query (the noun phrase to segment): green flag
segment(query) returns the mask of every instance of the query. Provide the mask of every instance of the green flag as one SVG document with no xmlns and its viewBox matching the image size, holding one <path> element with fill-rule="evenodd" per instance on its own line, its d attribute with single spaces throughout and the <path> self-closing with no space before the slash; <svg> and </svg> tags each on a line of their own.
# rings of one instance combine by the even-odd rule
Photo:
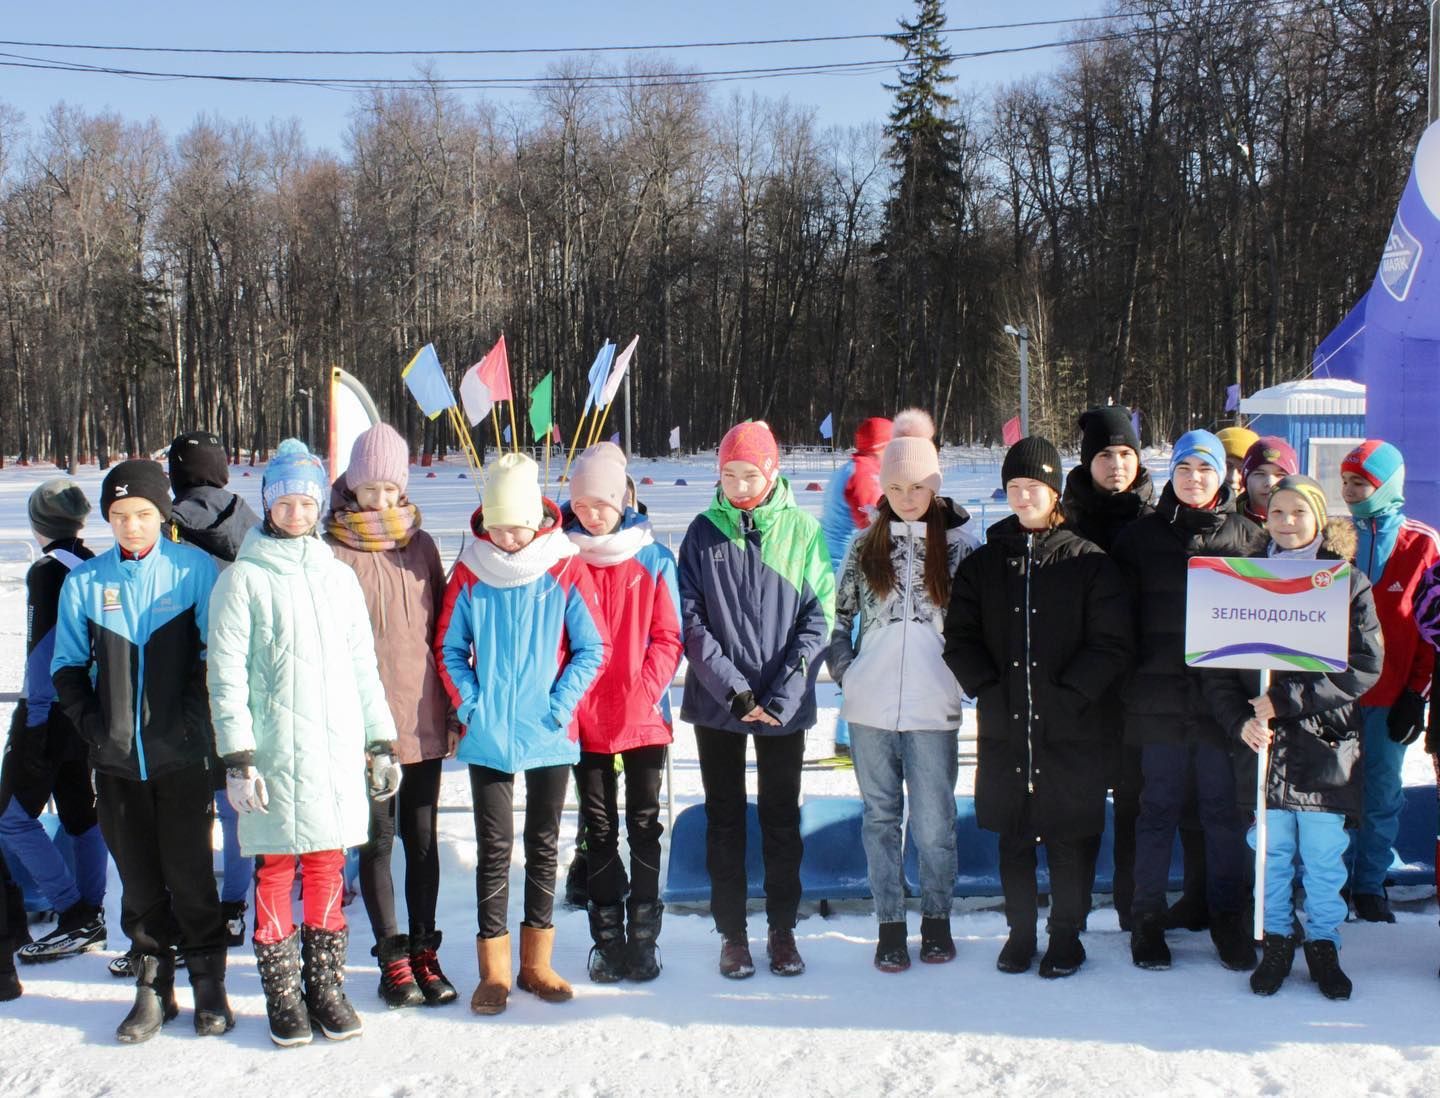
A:
<svg viewBox="0 0 1440 1098">
<path fill-rule="evenodd" d="M 530 394 L 529 421 L 534 437 L 538 440 L 546 436 L 553 425 L 552 402 L 552 385 L 553 373 L 547 373 L 543 379 L 537 384 Z"/>
</svg>

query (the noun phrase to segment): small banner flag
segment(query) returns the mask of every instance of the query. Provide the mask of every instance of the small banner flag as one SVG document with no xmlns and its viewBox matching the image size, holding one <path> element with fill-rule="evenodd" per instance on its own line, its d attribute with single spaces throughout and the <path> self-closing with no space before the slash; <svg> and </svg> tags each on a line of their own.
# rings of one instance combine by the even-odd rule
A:
<svg viewBox="0 0 1440 1098">
<path fill-rule="evenodd" d="M 598 353 L 588 373 L 589 389 L 582 414 L 582 418 L 589 409 L 596 406 L 615 355 L 615 345 L 607 340 Z"/>
<path fill-rule="evenodd" d="M 502 435 L 503 441 L 507 444 L 509 444 L 511 440 L 511 430 L 508 425 L 503 428 Z"/>
<path fill-rule="evenodd" d="M 828 413 L 819 426 L 819 433 L 821 437 L 828 440 L 833 438 L 833 413 Z"/>
<path fill-rule="evenodd" d="M 680 449 L 680 428 L 676 425 L 669 434 L 669 448 L 673 451 Z"/>
<path fill-rule="evenodd" d="M 402 379 L 424 414 L 432 420 L 449 408 L 454 407 L 456 402 L 433 344 L 425 344 L 402 370 Z"/>
<path fill-rule="evenodd" d="M 620 445 L 621 436 L 621 432 L 616 432 L 607 440 L 612 444 L 618 446 Z"/>
<path fill-rule="evenodd" d="M 608 377 L 601 392 L 598 403 L 600 407 L 607 407 L 612 403 L 635 351 L 639 338 L 637 334 L 615 358 Z"/>
<path fill-rule="evenodd" d="M 1241 386 L 1238 384 L 1232 384 L 1226 388 L 1226 401 L 1224 411 L 1229 412 L 1238 410 L 1241 397 Z"/>
<path fill-rule="evenodd" d="M 529 422 L 533 435 L 537 439 L 547 436 L 553 425 L 553 401 L 552 396 L 553 372 L 546 374 L 530 393 Z"/>
<path fill-rule="evenodd" d="M 477 425 L 489 414 L 496 402 L 513 399 L 510 381 L 508 359 L 503 333 L 493 348 L 465 374 L 460 387 L 460 394 L 467 416 L 472 426 Z"/>
<path fill-rule="evenodd" d="M 1002 441 L 1007 447 L 1012 446 L 1021 439 L 1021 423 L 1019 415 L 1005 422 L 1002 428 Z"/>
</svg>

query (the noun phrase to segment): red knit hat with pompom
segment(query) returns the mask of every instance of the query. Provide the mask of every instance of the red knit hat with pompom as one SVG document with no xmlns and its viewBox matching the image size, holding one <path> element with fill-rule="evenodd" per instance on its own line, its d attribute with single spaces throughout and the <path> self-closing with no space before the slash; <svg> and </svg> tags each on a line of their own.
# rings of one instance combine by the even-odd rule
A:
<svg viewBox="0 0 1440 1098">
<path fill-rule="evenodd" d="M 921 409 L 913 408 L 902 412 L 894 418 L 892 439 L 885 447 L 881 463 L 881 487 L 892 484 L 920 484 L 937 493 L 941 486 L 942 477 L 936 448 L 933 441 L 935 429 L 931 416 Z"/>
</svg>

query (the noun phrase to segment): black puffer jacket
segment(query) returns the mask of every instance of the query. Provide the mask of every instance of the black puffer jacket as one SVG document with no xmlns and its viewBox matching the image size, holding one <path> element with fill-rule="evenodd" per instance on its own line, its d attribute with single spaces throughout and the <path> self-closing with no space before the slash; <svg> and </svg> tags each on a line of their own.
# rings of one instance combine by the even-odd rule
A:
<svg viewBox="0 0 1440 1098">
<path fill-rule="evenodd" d="M 1212 510 L 1201 510 L 1181 504 L 1167 483 L 1154 512 L 1136 520 L 1118 536 L 1111 553 L 1129 586 L 1135 620 L 1137 656 L 1132 673 L 1122 689 L 1126 742 L 1134 745 L 1203 743 L 1227 749 L 1230 741 L 1205 704 L 1198 673 L 1187 667 L 1184 656 L 1187 562 L 1193 556 L 1245 557 L 1263 551 L 1267 539 L 1263 532 L 1236 512 L 1228 489 L 1222 486 L 1218 505 Z"/>
<path fill-rule="evenodd" d="M 189 488 L 174 501 L 172 518 L 181 540 L 191 543 L 214 557 L 221 566 L 234 562 L 246 534 L 251 528 L 260 525 L 260 520 L 242 498 L 227 489 L 206 485 Z"/>
<path fill-rule="evenodd" d="M 1079 838 L 1102 832 L 1107 771 L 1106 728 L 1099 703 L 1130 660 L 1132 645 L 1128 600 L 1118 569 L 1100 549 L 1068 529 L 1028 533 L 1013 515 L 989 528 L 986 544 L 962 561 L 955 577 L 945 631 L 945 660 L 967 694 L 977 698 L 979 726 L 976 809 L 979 826 L 1004 834 L 1033 833 L 1052 838 Z"/>
<path fill-rule="evenodd" d="M 1363 810 L 1363 779 L 1361 763 L 1362 720 L 1356 701 L 1378 680 L 1383 662 L 1383 644 L 1369 580 L 1359 568 L 1350 569 L 1349 667 L 1343 672 L 1273 672 L 1268 694 L 1276 709 L 1267 788 L 1267 807 L 1278 809 L 1343 813 L 1349 825 L 1356 826 Z M 1230 736 L 1241 804 L 1254 804 L 1257 756 L 1240 738 L 1241 728 L 1254 714 L 1249 701 L 1260 693 L 1259 671 L 1203 671 L 1203 692 L 1211 712 Z M 1320 559 L 1353 559 L 1355 538 L 1352 524 L 1342 519 L 1328 526 Z"/>
<path fill-rule="evenodd" d="M 1128 491 L 1117 493 L 1104 492 L 1097 488 L 1087 466 L 1079 465 L 1072 469 L 1066 479 L 1062 500 L 1068 524 L 1081 536 L 1093 542 L 1106 552 L 1110 552 L 1119 533 L 1140 517 L 1153 512 L 1154 483 L 1148 470 L 1142 466 Z"/>
</svg>

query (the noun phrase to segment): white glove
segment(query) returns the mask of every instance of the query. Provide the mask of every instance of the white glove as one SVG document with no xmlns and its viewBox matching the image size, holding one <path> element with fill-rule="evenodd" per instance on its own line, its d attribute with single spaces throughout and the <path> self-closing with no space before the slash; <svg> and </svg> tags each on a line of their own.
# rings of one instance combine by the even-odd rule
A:
<svg viewBox="0 0 1440 1098">
<path fill-rule="evenodd" d="M 227 768 L 226 795 L 231 806 L 240 814 L 249 814 L 255 812 L 268 814 L 268 791 L 264 779 L 254 767 L 248 766 Z"/>
<path fill-rule="evenodd" d="M 369 792 L 372 799 L 383 802 L 395 796 L 401 784 L 402 773 L 400 765 L 394 756 L 386 752 L 371 755 L 369 766 Z"/>
</svg>

